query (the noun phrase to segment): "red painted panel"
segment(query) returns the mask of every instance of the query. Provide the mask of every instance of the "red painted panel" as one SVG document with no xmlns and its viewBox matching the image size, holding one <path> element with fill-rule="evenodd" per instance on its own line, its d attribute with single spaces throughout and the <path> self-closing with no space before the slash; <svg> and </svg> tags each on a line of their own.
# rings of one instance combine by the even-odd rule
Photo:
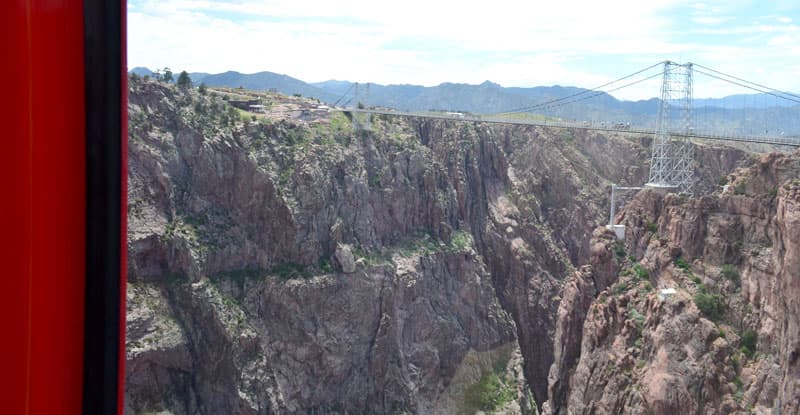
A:
<svg viewBox="0 0 800 415">
<path fill-rule="evenodd" d="M 0 240 L 0 261 L 4 270 L 0 273 L 0 291 L 5 299 L 0 302 L 0 317 L 3 328 L 8 334 L 5 341 L 0 342 L 0 396 L 0 405 L 12 413 L 24 413 L 27 379 L 27 360 L 29 287 L 31 270 L 30 256 L 31 244 L 30 226 L 31 222 L 31 194 L 30 177 L 31 165 L 29 108 L 27 76 L 29 64 L 25 5 L 11 2 L 2 6 L 0 28 L 0 51 L 10 57 L 9 61 L 16 61 L 17 65 L 0 65 L 0 73 L 7 81 L 4 88 L 7 99 L 0 99 L 0 117 L 6 136 L 0 156 L 0 180 L 2 184 L 2 202 L 0 206 L 0 225 L 5 234 Z"/>
<path fill-rule="evenodd" d="M 0 405 L 5 413 L 57 414 L 78 414 L 81 406 L 84 283 L 85 207 L 85 167 L 83 27 L 83 3 L 78 0 L 29 1 L 4 1 L 0 7 L 4 61 L 0 78 L 5 80 L 1 113 L 5 139 L 0 156 L 0 177 L 4 196 L 0 218 L 5 235 L 1 239 L 0 260 L 3 270 L 0 274 L 0 320 L 4 333 L 4 341 L 0 342 Z"/>
</svg>

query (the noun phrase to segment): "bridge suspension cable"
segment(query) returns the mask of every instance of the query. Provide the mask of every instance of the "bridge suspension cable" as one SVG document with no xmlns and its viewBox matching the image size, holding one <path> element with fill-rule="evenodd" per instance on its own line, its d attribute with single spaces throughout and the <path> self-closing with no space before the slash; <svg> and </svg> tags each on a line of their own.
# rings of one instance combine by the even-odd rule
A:
<svg viewBox="0 0 800 415">
<path fill-rule="evenodd" d="M 783 91 L 750 81 L 745 80 L 741 78 L 731 75 L 722 72 L 706 66 L 694 63 L 693 64 L 694 66 L 713 72 L 721 76 L 737 80 L 738 81 L 771 91 L 779 95 L 783 95 L 794 98 L 800 100 L 800 95 L 794 94 L 789 92 Z M 734 82 L 721 78 L 716 79 L 721 79 L 730 82 Z M 778 98 L 784 98 L 786 97 L 780 96 Z M 703 73 L 710 76 L 713 76 L 709 74 Z"/>
<path fill-rule="evenodd" d="M 537 109 L 541 109 L 545 110 L 552 109 L 593 98 L 605 94 L 619 90 L 645 81 L 663 76 L 663 71 L 638 80 L 608 90 L 596 91 L 591 96 L 582 97 L 569 101 L 545 105 L 546 103 L 541 104 L 525 111 Z M 502 114 L 509 114 L 510 112 L 499 113 Z"/>
<path fill-rule="evenodd" d="M 695 69 L 695 72 L 726 82 L 772 96 L 797 103 L 800 103 L 800 97 L 793 94 L 784 92 L 757 84 L 752 82 L 733 77 L 736 81 L 698 69 Z M 695 64 L 695 66 L 706 69 L 708 68 Z M 782 94 L 785 94 L 789 96 L 780 95 Z"/>
<path fill-rule="evenodd" d="M 338 105 L 347 95 L 353 88 L 355 84 L 353 83 L 351 83 L 349 88 L 344 92 L 340 98 L 335 101 L 334 106 Z"/>
<path fill-rule="evenodd" d="M 601 89 L 621 81 L 628 79 L 662 65 L 667 61 L 662 61 L 655 64 L 635 72 L 599 86 L 563 97 L 536 104 L 487 115 L 499 115 L 526 112 L 546 106 L 554 104 L 589 93 L 595 92 L 596 96 L 606 92 L 607 91 L 600 91 Z M 660 71 L 658 75 L 662 75 Z"/>
</svg>

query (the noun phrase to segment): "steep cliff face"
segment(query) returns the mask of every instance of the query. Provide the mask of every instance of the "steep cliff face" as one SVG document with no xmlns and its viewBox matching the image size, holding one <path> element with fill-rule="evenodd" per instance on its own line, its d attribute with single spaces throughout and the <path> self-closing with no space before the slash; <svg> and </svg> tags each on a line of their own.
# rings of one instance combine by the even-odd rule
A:
<svg viewBox="0 0 800 415">
<path fill-rule="evenodd" d="M 646 177 L 647 141 L 586 132 L 393 117 L 353 117 L 336 112 L 310 119 L 281 120 L 271 116 L 245 121 L 218 96 L 204 96 L 141 80 L 130 85 L 128 365 L 126 403 L 129 412 L 218 413 L 322 412 L 327 413 L 472 413 L 477 409 L 527 413 L 547 398 L 547 376 L 554 359 L 576 354 L 553 343 L 559 309 L 564 281 L 576 267 L 602 255 L 588 235 L 605 217 L 608 183 L 641 184 Z M 715 178 L 745 157 L 740 151 L 702 148 L 697 154 L 715 160 L 701 174 Z"/>
<path fill-rule="evenodd" d="M 617 243 L 605 229 L 596 231 L 591 265 L 570 277 L 560 308 L 555 341 L 556 359 L 550 373 L 547 413 L 775 413 L 799 413 L 800 407 L 798 300 L 800 293 L 800 277 L 798 241 L 800 217 L 800 154 L 788 155 L 771 154 L 727 177 L 728 188 L 712 195 L 689 199 L 647 191 L 639 193 L 619 218 L 627 227 L 625 243 Z"/>
</svg>

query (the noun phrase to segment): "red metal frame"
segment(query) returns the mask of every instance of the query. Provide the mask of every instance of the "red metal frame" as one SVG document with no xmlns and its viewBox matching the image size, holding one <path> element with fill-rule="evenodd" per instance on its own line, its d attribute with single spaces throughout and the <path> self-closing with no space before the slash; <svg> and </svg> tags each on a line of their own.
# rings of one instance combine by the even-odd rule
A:
<svg viewBox="0 0 800 415">
<path fill-rule="evenodd" d="M 8 414 L 27 413 L 36 414 L 77 413 L 81 411 L 85 262 L 85 172 L 83 2 L 78 0 L 51 2 L 29 0 L 2 2 L 2 49 L 6 54 L 0 79 L 5 79 L 1 113 L 5 132 L 4 150 L 0 152 L 0 173 L 5 195 L 0 216 L 5 235 L 1 240 L 0 261 L 3 265 L 0 310 L 5 340 L 0 343 L 0 407 Z"/>
<path fill-rule="evenodd" d="M 3 196 L 0 202 L 0 228 L 4 231 L 0 243 L 0 323 L 3 328 L 3 339 L 0 343 L 0 409 L 6 414 L 76 414 L 82 412 L 85 283 L 86 279 L 86 149 L 84 57 L 84 1 L 9 0 L 0 2 L 0 49 L 4 57 L 0 72 L 3 82 L 3 97 L 0 101 L 0 121 L 3 126 L 4 138 L 0 155 L 0 182 Z M 121 216 L 120 306 L 118 414 L 123 412 L 125 346 L 126 196 L 123 190 L 121 197 Z M 108 108 L 121 111 L 122 170 L 127 171 L 127 96 L 125 54 L 125 0 L 122 0 L 122 95 L 119 108 Z M 122 190 L 126 188 L 126 175 L 122 173 Z"/>
</svg>

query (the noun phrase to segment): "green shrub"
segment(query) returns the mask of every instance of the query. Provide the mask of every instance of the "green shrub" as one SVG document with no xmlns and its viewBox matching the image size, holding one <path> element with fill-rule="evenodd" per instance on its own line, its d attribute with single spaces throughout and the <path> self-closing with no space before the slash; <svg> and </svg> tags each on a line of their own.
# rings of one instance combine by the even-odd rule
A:
<svg viewBox="0 0 800 415">
<path fill-rule="evenodd" d="M 674 262 L 677 267 L 687 271 L 690 269 L 690 265 L 685 259 L 678 257 L 680 258 L 676 258 Z"/>
<path fill-rule="evenodd" d="M 627 291 L 629 287 L 628 283 L 621 281 L 616 284 L 613 289 L 613 294 L 618 295 L 622 294 Z"/>
<path fill-rule="evenodd" d="M 779 188 L 775 187 L 771 189 L 770 189 L 768 193 L 770 197 L 774 199 L 777 195 L 778 191 L 778 189 Z"/>
<path fill-rule="evenodd" d="M 746 353 L 742 350 L 744 354 L 748 356 L 748 357 L 752 357 L 753 352 L 756 350 L 757 342 L 757 333 L 751 330 L 746 330 L 742 335 L 740 342 L 742 349 L 747 349 Z"/>
<path fill-rule="evenodd" d="M 328 274 L 334 272 L 334 270 L 331 262 L 330 259 L 326 258 L 327 257 L 321 257 L 319 261 L 319 267 L 323 272 Z"/>
<path fill-rule="evenodd" d="M 723 186 L 727 184 L 728 183 L 728 179 L 726 175 L 721 175 L 718 179 L 718 184 L 721 186 Z"/>
<path fill-rule="evenodd" d="M 470 247 L 472 243 L 471 235 L 467 232 L 462 230 L 457 230 L 452 233 L 450 243 L 451 247 L 455 250 L 459 251 L 463 251 Z"/>
<path fill-rule="evenodd" d="M 752 357 L 754 352 L 752 350 L 745 346 L 741 346 L 739 350 L 740 352 L 749 358 Z"/>
<path fill-rule="evenodd" d="M 619 242 L 615 243 L 614 248 L 616 255 L 621 258 L 624 258 L 626 255 L 624 244 L 623 244 Z"/>
<path fill-rule="evenodd" d="M 370 188 L 373 188 L 378 189 L 382 188 L 381 180 L 379 175 L 375 174 L 375 175 L 370 176 L 368 184 Z"/>
<path fill-rule="evenodd" d="M 646 225 L 646 230 L 653 233 L 657 233 L 658 231 L 658 224 L 654 222 L 651 222 Z"/>
<path fill-rule="evenodd" d="M 737 403 L 741 403 L 741 402 L 743 398 L 743 391 L 744 390 L 740 389 L 735 393 L 734 398 Z"/>
<path fill-rule="evenodd" d="M 729 264 L 724 264 L 721 270 L 722 275 L 726 278 L 732 281 L 739 286 L 740 280 L 740 276 L 739 272 L 733 265 Z"/>
<path fill-rule="evenodd" d="M 733 383 L 738 387 L 736 388 L 741 388 L 743 387 L 743 383 L 740 377 L 739 378 L 738 376 L 734 378 Z"/>
<path fill-rule="evenodd" d="M 635 322 L 638 329 L 641 333 L 641 331 L 644 325 L 645 320 L 645 316 L 640 313 L 637 309 L 631 306 L 628 310 L 628 314 L 631 319 Z"/>
<path fill-rule="evenodd" d="M 733 191 L 735 195 L 745 195 L 746 193 L 746 184 L 744 181 L 740 181 L 739 183 L 734 186 L 734 190 Z"/>
<path fill-rule="evenodd" d="M 695 275 L 692 275 L 691 278 L 694 283 L 699 286 L 700 285 L 702 285 L 702 281 L 701 278 Z"/>
<path fill-rule="evenodd" d="M 636 264 L 633 266 L 633 270 L 636 275 L 639 279 L 645 280 L 649 279 L 649 273 L 647 269 L 643 266 L 640 264 Z"/>
<path fill-rule="evenodd" d="M 270 269 L 270 273 L 276 275 L 280 278 L 284 280 L 292 279 L 297 278 L 309 278 L 311 275 L 305 268 L 304 266 L 296 263 L 287 262 L 276 265 Z"/>
<path fill-rule="evenodd" d="M 738 356 L 734 354 L 734 355 L 731 356 L 731 362 L 736 370 L 738 370 L 740 364 Z"/>
<path fill-rule="evenodd" d="M 694 302 L 703 314 L 710 319 L 715 321 L 721 318 L 724 312 L 724 307 L 721 296 L 717 294 L 709 294 L 705 292 L 698 292 L 694 297 Z"/>
<path fill-rule="evenodd" d="M 468 388 L 465 392 L 465 400 L 468 407 L 473 410 L 492 411 L 516 398 L 516 392 L 514 386 L 504 384 L 498 376 L 491 372 L 484 372 L 479 381 Z"/>
</svg>

